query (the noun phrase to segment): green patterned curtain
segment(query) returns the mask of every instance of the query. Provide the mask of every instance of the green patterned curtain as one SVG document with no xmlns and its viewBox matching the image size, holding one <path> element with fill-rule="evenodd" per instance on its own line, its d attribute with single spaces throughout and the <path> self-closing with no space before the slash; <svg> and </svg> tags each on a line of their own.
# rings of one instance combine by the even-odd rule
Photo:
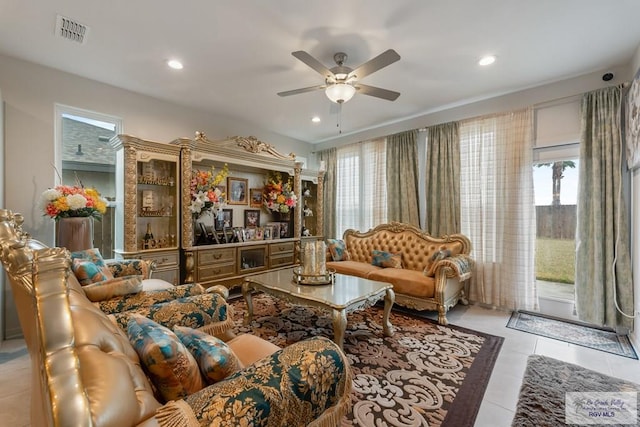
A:
<svg viewBox="0 0 640 427">
<path fill-rule="evenodd" d="M 386 169 L 387 177 L 387 220 L 407 223 L 419 227 L 418 182 L 417 130 L 392 135 L 387 137 Z"/>
<path fill-rule="evenodd" d="M 577 207 L 576 260 L 576 296 L 578 317 L 585 322 L 612 327 L 632 327 L 632 320 L 618 311 L 616 305 L 625 313 L 632 315 L 634 311 L 628 228 L 621 181 L 622 161 L 622 143 L 620 130 L 621 118 L 620 110 L 621 90 L 617 87 L 610 87 L 584 94 L 582 100 L 582 126 L 579 165 L 579 186 Z"/>
<path fill-rule="evenodd" d="M 323 220 L 324 226 L 323 234 L 325 238 L 339 238 L 342 236 L 336 236 L 336 225 L 335 221 L 336 215 L 336 205 L 337 183 L 336 175 L 337 173 L 337 148 L 331 148 L 319 152 L 318 157 L 319 161 L 324 161 L 326 169 L 325 175 L 323 200 L 324 212 L 324 216 Z"/>
<path fill-rule="evenodd" d="M 460 161 L 459 124 L 454 122 L 428 127 L 427 147 L 426 176 L 426 202 L 427 206 L 425 227 L 426 231 L 435 236 L 440 236 L 460 232 Z"/>
</svg>

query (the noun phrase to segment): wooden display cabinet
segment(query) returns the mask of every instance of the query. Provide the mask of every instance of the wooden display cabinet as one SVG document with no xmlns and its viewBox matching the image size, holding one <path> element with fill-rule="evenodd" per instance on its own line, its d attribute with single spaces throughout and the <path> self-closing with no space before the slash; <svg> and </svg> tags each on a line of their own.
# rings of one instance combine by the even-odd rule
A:
<svg viewBox="0 0 640 427">
<path fill-rule="evenodd" d="M 227 165 L 231 177 L 248 181 L 248 190 L 262 187 L 269 173 L 275 171 L 293 177 L 293 189 L 298 199 L 298 207 L 293 210 L 290 238 L 270 240 L 253 240 L 235 243 L 225 243 L 206 245 L 197 245 L 194 216 L 188 209 L 182 208 L 182 231 L 181 238 L 184 262 L 184 281 L 194 281 L 208 287 L 217 284 L 233 287 L 241 284 L 245 275 L 270 269 L 284 268 L 295 264 L 302 230 L 302 163 L 296 162 L 294 154 L 285 155 L 278 153 L 274 147 L 253 137 L 234 137 L 220 141 L 209 141 L 203 133 L 197 133 L 195 140 L 181 140 L 181 158 L 182 206 L 187 207 L 191 203 L 190 184 L 193 170 L 209 170 L 212 166 L 217 170 Z M 246 205 L 233 204 L 225 207 L 233 210 L 233 226 L 242 228 L 245 209 L 259 209 L 251 205 L 249 199 Z M 277 220 L 261 206 L 260 221 L 262 226 Z"/>
<path fill-rule="evenodd" d="M 153 277 L 164 279 L 174 284 L 179 283 L 180 274 L 179 251 L 180 209 L 180 146 L 145 140 L 127 135 L 117 135 L 110 142 L 116 150 L 116 170 L 115 255 L 117 259 L 139 258 L 153 260 L 157 266 Z"/>
</svg>

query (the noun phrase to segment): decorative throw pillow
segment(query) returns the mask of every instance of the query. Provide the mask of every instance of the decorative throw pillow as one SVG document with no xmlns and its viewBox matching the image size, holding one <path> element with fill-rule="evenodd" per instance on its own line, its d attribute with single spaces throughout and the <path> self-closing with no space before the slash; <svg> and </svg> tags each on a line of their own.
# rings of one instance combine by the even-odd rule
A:
<svg viewBox="0 0 640 427">
<path fill-rule="evenodd" d="M 373 265 L 385 268 L 402 268 L 402 254 L 394 254 L 384 251 L 376 250 L 372 250 L 372 263 Z"/>
<path fill-rule="evenodd" d="M 136 351 L 151 380 L 165 401 L 181 399 L 203 388 L 204 382 L 196 362 L 191 354 L 172 331 L 138 314 L 131 314 L 127 329 L 129 340 Z"/>
<path fill-rule="evenodd" d="M 72 262 L 72 270 L 81 285 L 86 285 L 100 281 L 111 279 L 113 279 L 113 275 L 106 265 L 98 248 L 93 248 L 88 250 L 72 252 L 70 254 Z"/>
<path fill-rule="evenodd" d="M 348 252 L 344 241 L 340 239 L 327 239 L 327 245 L 331 255 L 333 261 L 349 261 L 350 257 Z"/>
<path fill-rule="evenodd" d="M 230 347 L 221 340 L 213 336 L 191 328 L 180 326 L 174 326 L 173 330 L 178 337 L 191 353 L 194 357 L 205 380 L 209 385 L 222 380 L 241 369 L 241 364 L 237 357 Z"/>
<path fill-rule="evenodd" d="M 73 272 L 81 285 L 83 286 L 98 282 L 104 281 L 109 279 L 101 267 L 100 267 L 93 262 L 88 260 L 78 259 L 74 259 L 71 266 Z"/>
<path fill-rule="evenodd" d="M 438 263 L 436 262 L 451 256 L 451 251 L 449 250 L 443 244 L 438 251 L 434 252 L 434 254 L 428 259 L 427 264 L 423 272 L 425 276 L 431 277 L 435 276 L 435 268 Z"/>
<path fill-rule="evenodd" d="M 91 261 L 100 267 L 106 267 L 106 264 L 98 248 L 87 249 L 87 250 L 72 252 L 70 254 L 72 260 L 78 259 Z"/>
<path fill-rule="evenodd" d="M 138 275 L 133 275 L 105 280 L 87 285 L 82 288 L 89 300 L 93 302 L 103 301 L 118 296 L 120 296 L 139 293 L 142 289 L 142 276 Z"/>
</svg>

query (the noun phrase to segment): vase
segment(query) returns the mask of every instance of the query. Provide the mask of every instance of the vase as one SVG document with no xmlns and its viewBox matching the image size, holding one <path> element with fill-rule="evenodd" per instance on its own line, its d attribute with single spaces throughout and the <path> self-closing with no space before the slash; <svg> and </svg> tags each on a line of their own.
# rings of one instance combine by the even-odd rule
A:
<svg viewBox="0 0 640 427">
<path fill-rule="evenodd" d="M 291 217 L 291 211 L 290 211 L 286 213 L 279 212 L 275 211 L 277 212 L 273 212 L 274 218 L 276 221 L 289 222 Z"/>
<path fill-rule="evenodd" d="M 56 247 L 64 247 L 72 252 L 84 250 L 93 248 L 93 217 L 68 217 L 58 219 L 55 224 Z"/>
</svg>

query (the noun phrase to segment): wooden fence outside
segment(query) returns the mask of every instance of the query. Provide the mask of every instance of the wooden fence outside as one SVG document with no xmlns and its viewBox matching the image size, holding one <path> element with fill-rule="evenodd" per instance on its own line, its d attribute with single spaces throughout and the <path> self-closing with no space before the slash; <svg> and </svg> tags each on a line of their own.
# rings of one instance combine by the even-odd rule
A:
<svg viewBox="0 0 640 427">
<path fill-rule="evenodd" d="M 562 205 L 560 206 L 536 206 L 536 214 L 537 238 L 564 239 L 575 239 L 576 217 L 576 205 Z"/>
</svg>

